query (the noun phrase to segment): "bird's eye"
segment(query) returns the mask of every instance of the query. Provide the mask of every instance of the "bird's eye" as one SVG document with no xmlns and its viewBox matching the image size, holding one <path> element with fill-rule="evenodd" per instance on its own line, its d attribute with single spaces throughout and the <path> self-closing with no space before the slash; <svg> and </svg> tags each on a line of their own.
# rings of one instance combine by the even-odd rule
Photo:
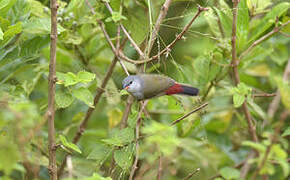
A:
<svg viewBox="0 0 290 180">
<path fill-rule="evenodd" d="M 129 84 L 132 84 L 133 80 L 132 82 L 131 80 Z"/>
</svg>

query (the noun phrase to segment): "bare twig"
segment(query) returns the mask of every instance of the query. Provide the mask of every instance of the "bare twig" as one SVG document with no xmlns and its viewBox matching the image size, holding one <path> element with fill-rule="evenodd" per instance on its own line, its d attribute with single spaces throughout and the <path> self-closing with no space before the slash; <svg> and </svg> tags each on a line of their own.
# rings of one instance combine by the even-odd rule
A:
<svg viewBox="0 0 290 180">
<path fill-rule="evenodd" d="M 134 101 L 134 100 L 133 96 L 129 95 L 128 99 L 127 97 L 127 102 L 126 106 L 125 111 L 123 114 L 120 126 L 121 129 L 125 128 L 127 126 L 127 122 L 129 115 L 131 111 L 131 107 Z"/>
<path fill-rule="evenodd" d="M 256 177 L 260 171 L 264 166 L 267 160 L 272 147 L 276 142 L 279 134 L 280 132 L 280 130 L 283 125 L 285 120 L 290 113 L 290 111 L 285 111 L 281 114 L 280 121 L 275 129 L 275 131 L 271 138 L 270 139 L 270 145 L 268 146 L 267 147 L 263 158 L 260 164 L 259 164 L 252 177 L 251 180 L 255 180 L 256 178 Z"/>
<path fill-rule="evenodd" d="M 54 106 L 55 102 L 55 97 L 56 69 L 55 70 L 56 63 L 56 59 L 57 37 L 57 13 L 58 5 L 56 0 L 52 0 L 50 1 L 51 13 L 51 32 L 50 37 L 51 41 L 50 46 L 50 54 L 49 75 L 49 79 L 48 106 L 47 112 L 48 118 L 48 142 L 49 160 L 49 164 L 48 168 L 51 180 L 57 180 L 57 167 L 56 163 L 55 132 L 54 122 L 55 112 Z"/>
<path fill-rule="evenodd" d="M 233 0 L 234 5 L 233 6 L 233 15 L 232 34 L 232 62 L 231 62 L 233 67 L 235 83 L 237 86 L 240 82 L 240 79 L 238 71 L 238 64 L 236 48 L 236 40 L 237 22 L 237 18 L 238 6 L 239 0 Z M 256 133 L 256 130 L 253 123 L 252 118 L 249 111 L 247 106 L 247 102 L 245 101 L 242 106 L 243 110 L 247 120 L 249 133 L 251 134 L 252 138 L 256 143 L 258 140 Z"/>
<path fill-rule="evenodd" d="M 161 180 L 162 172 L 162 157 L 160 154 L 159 159 L 158 168 L 157 179 L 157 180 Z"/>
<path fill-rule="evenodd" d="M 196 14 L 190 21 L 176 37 L 174 40 L 161 51 L 156 55 L 153 56 L 147 60 L 139 61 L 138 62 L 138 63 L 142 63 L 141 64 L 149 62 L 156 59 L 165 53 L 171 50 L 173 46 L 177 43 L 178 40 L 182 39 L 183 35 L 187 32 L 192 24 L 203 11 L 207 11 L 208 9 L 209 8 L 204 8 L 200 6 L 198 6 L 198 10 Z"/>
<path fill-rule="evenodd" d="M 139 141 L 140 131 L 140 127 L 142 122 L 142 118 L 141 116 L 144 109 L 148 101 L 144 101 L 146 102 L 141 102 L 142 106 L 138 114 L 137 119 L 136 127 L 135 134 L 136 132 L 135 145 L 135 149 L 136 153 L 134 162 L 130 173 L 129 180 L 133 180 L 134 175 L 136 170 L 137 170 L 138 167 L 137 167 L 139 156 L 139 143 L 138 139 Z"/>
<path fill-rule="evenodd" d="M 255 94 L 251 95 L 255 98 L 258 97 L 273 97 L 277 95 L 276 93 L 270 93 L 272 94 L 266 93 L 261 93 L 259 94 Z"/>
<path fill-rule="evenodd" d="M 239 61 L 243 59 L 253 48 L 271 36 L 276 33 L 280 31 L 282 28 L 290 23 L 290 20 L 280 26 L 278 27 L 274 27 L 274 29 L 268 33 L 263 36 L 259 39 L 255 41 L 251 44 L 249 48 L 242 53 L 241 54 L 239 57 Z"/>
<path fill-rule="evenodd" d="M 148 51 L 148 55 L 149 55 L 156 39 L 159 31 L 160 30 L 160 26 L 164 18 L 165 18 L 172 0 L 166 0 L 162 6 L 158 17 L 156 21 L 155 25 L 153 29 L 151 38 L 149 44 Z"/>
<path fill-rule="evenodd" d="M 172 121 L 171 126 L 177 124 L 178 123 L 192 114 L 202 109 L 208 105 L 207 101 L 206 103 L 203 104 L 199 106 L 183 116 L 179 118 L 173 122 Z"/>
<path fill-rule="evenodd" d="M 253 164 L 249 163 L 249 160 L 253 159 L 256 155 L 256 152 L 255 151 L 251 151 L 250 153 L 244 162 L 241 168 L 240 173 L 240 178 L 245 179 L 252 165 Z"/>
<path fill-rule="evenodd" d="M 276 96 L 271 103 L 268 108 L 268 112 L 267 113 L 270 118 L 273 118 L 275 114 L 278 109 L 281 97 L 279 90 L 277 90 L 276 94 L 277 94 Z M 287 81 L 289 77 L 290 73 L 290 59 L 289 59 L 285 69 L 284 71 L 283 78 L 284 81 Z"/>
<path fill-rule="evenodd" d="M 200 168 L 197 168 L 196 170 L 191 173 L 186 177 L 182 180 L 188 180 L 194 175 L 200 171 Z"/>
<path fill-rule="evenodd" d="M 142 58 L 145 59 L 145 55 L 144 54 L 141 50 L 137 44 L 130 35 L 126 29 L 120 21 L 120 26 L 122 30 L 129 40 L 135 49 Z M 113 14 L 113 10 L 108 2 L 104 1 L 106 7 L 109 11 L 112 15 Z"/>
</svg>

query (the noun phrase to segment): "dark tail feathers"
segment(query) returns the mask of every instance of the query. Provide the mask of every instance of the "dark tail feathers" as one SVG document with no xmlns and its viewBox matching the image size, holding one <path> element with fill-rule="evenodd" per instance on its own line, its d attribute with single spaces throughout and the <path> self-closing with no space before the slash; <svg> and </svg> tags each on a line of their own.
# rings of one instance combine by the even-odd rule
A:
<svg viewBox="0 0 290 180">
<path fill-rule="evenodd" d="M 189 86 L 185 85 L 181 85 L 181 86 L 183 90 L 184 91 L 179 93 L 179 94 L 183 94 L 187 95 L 194 96 L 198 95 L 199 91 L 199 89 Z"/>
</svg>

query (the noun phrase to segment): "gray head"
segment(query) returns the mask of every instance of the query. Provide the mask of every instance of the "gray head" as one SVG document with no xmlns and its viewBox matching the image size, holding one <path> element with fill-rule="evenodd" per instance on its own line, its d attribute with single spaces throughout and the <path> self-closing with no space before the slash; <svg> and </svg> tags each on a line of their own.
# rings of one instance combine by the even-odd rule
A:
<svg viewBox="0 0 290 180">
<path fill-rule="evenodd" d="M 143 96 L 143 91 L 142 87 L 143 83 L 142 79 L 138 76 L 136 75 L 132 75 L 127 77 L 122 81 L 123 89 L 125 89 L 134 96 L 138 99 L 142 98 Z"/>
</svg>

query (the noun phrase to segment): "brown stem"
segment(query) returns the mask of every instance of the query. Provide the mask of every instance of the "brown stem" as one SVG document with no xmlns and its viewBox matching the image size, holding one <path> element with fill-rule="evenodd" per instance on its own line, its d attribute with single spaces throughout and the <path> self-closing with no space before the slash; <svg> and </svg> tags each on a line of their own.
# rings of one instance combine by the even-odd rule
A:
<svg viewBox="0 0 290 180">
<path fill-rule="evenodd" d="M 189 174 L 188 173 L 188 177 L 187 175 L 183 180 L 188 180 L 194 175 L 200 171 L 200 168 L 197 168 L 196 170 Z"/>
<path fill-rule="evenodd" d="M 260 171 L 264 166 L 267 160 L 272 147 L 276 142 L 279 134 L 280 132 L 281 127 L 283 126 L 284 122 L 289 114 L 290 114 L 290 111 L 284 111 L 281 115 L 279 124 L 277 126 L 275 129 L 275 131 L 273 135 L 270 140 L 270 144 L 267 148 L 265 152 L 264 156 L 260 164 L 259 164 L 252 177 L 251 180 L 255 180 L 256 178 L 256 177 Z"/>
<path fill-rule="evenodd" d="M 238 71 L 238 64 L 236 48 L 236 40 L 237 22 L 237 18 L 238 6 L 239 0 L 233 0 L 234 5 L 233 6 L 233 15 L 232 34 L 232 41 L 231 39 L 232 45 L 232 61 L 231 63 L 233 67 L 234 75 L 235 85 L 237 85 L 240 83 L 240 79 Z M 245 101 L 242 106 L 242 108 L 246 117 L 247 120 L 249 133 L 251 134 L 253 141 L 257 142 L 258 140 L 256 133 L 256 130 L 253 123 L 252 118 L 249 111 L 247 106 L 247 102 Z"/>
<path fill-rule="evenodd" d="M 142 106 L 138 114 L 137 119 L 135 134 L 136 134 L 135 143 L 136 144 L 135 147 L 135 151 L 136 153 L 134 162 L 130 173 L 129 180 L 133 180 L 134 175 L 136 170 L 137 170 L 138 167 L 137 167 L 139 156 L 139 141 L 140 131 L 140 127 L 142 122 L 142 118 L 141 116 L 144 109 L 148 101 L 144 101 L 146 102 L 141 103 Z"/>
<path fill-rule="evenodd" d="M 151 38 L 149 44 L 148 51 L 148 55 L 149 55 L 156 39 L 159 31 L 160 30 L 160 26 L 164 18 L 165 18 L 172 0 L 166 0 L 162 6 L 158 17 L 156 21 L 155 25 L 153 29 Z"/>
<path fill-rule="evenodd" d="M 57 13 L 58 5 L 56 0 L 52 0 L 50 1 L 51 13 L 51 32 L 50 37 L 51 41 L 50 46 L 50 54 L 49 75 L 49 80 L 48 85 L 49 83 L 48 102 L 48 107 L 47 111 L 48 119 L 48 143 L 49 159 L 49 163 L 48 168 L 51 180 L 57 180 L 57 170 L 56 159 L 55 138 L 55 129 L 54 125 L 55 111 L 54 104 L 55 106 L 55 94 L 56 72 L 55 68 L 56 64 L 56 59 L 57 37 Z"/>
<path fill-rule="evenodd" d="M 161 180 L 162 172 L 162 156 L 159 156 L 158 170 L 157 176 L 157 180 Z"/>
<path fill-rule="evenodd" d="M 187 117 L 196 112 L 202 109 L 208 105 L 207 101 L 206 103 L 203 104 L 199 106 L 183 116 L 179 118 L 173 122 L 172 121 L 171 126 L 177 124 L 178 123 Z"/>
<path fill-rule="evenodd" d="M 254 99 L 256 97 L 273 97 L 277 95 L 276 93 L 269 93 L 271 94 L 267 93 L 262 93 L 258 94 L 253 94 Z"/>
<path fill-rule="evenodd" d="M 127 126 L 127 122 L 129 115 L 131 111 L 131 107 L 134 101 L 134 100 L 133 96 L 130 95 L 127 99 L 127 104 L 125 110 L 125 112 L 123 114 L 120 127 L 122 129 L 126 127 Z"/>
</svg>

